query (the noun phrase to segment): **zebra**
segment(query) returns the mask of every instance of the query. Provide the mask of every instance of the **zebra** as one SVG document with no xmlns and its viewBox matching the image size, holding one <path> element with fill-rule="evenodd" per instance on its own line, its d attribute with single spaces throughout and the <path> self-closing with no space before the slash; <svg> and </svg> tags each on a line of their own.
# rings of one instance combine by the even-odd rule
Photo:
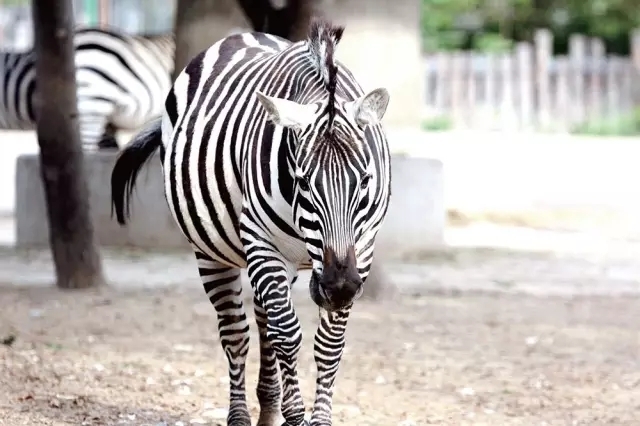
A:
<svg viewBox="0 0 640 426">
<path fill-rule="evenodd" d="M 345 344 L 345 331 L 352 304 L 360 296 L 372 262 L 375 238 L 386 216 L 390 195 L 391 170 L 386 135 L 381 121 L 389 103 L 389 92 L 383 87 L 364 93 L 351 72 L 333 56 L 345 28 L 314 17 L 306 39 L 295 43 L 262 32 L 245 32 L 224 38 L 193 58 L 177 78 L 167 96 L 164 113 L 134 137 L 120 153 L 113 168 L 111 178 L 111 208 L 122 227 L 130 216 L 130 202 L 138 172 L 158 149 L 163 172 L 165 197 L 173 218 L 193 249 L 203 286 L 217 313 L 220 341 L 228 362 L 230 383 L 227 425 L 251 426 L 245 392 L 245 364 L 249 346 L 249 326 L 243 302 L 240 269 L 246 268 L 253 291 L 254 312 L 259 334 L 260 366 L 256 392 L 260 405 L 259 426 L 272 426 L 282 414 L 286 425 L 332 425 L 333 387 Z M 297 375 L 297 360 L 302 338 L 301 327 L 292 303 L 290 283 L 297 279 L 299 269 L 311 269 L 310 297 L 319 308 L 320 322 L 315 336 L 314 351 L 317 368 L 316 396 L 309 424 L 306 418 Z"/>
<path fill-rule="evenodd" d="M 114 133 L 119 129 L 135 130 L 161 115 L 165 96 L 170 89 L 175 45 L 173 34 L 129 36 L 112 29 L 78 28 L 74 31 L 74 39 L 79 127 L 83 149 L 90 151 L 102 148 L 118 148 Z M 10 130 L 35 130 L 37 95 L 35 73 L 35 51 L 31 49 L 23 52 L 8 51 L 0 52 L 0 128 Z"/>
</svg>

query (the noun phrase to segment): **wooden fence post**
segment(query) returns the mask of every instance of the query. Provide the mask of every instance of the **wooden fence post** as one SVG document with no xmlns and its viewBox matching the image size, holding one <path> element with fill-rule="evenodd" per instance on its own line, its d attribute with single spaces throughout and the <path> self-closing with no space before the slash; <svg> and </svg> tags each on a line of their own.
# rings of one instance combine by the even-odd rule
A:
<svg viewBox="0 0 640 426">
<path fill-rule="evenodd" d="M 532 113 L 533 107 L 532 88 L 533 90 L 532 81 L 533 76 L 532 69 L 532 46 L 528 43 L 522 42 L 517 44 L 516 48 L 518 65 L 519 93 L 519 100 L 520 106 L 519 110 L 520 114 L 520 126 L 524 129 L 529 129 L 532 124 Z"/>
<path fill-rule="evenodd" d="M 601 39 L 595 38 L 591 38 L 590 43 L 590 55 L 593 66 L 590 71 L 589 80 L 589 118 L 593 120 L 601 117 L 602 113 L 602 73 L 604 69 L 605 62 L 605 48 L 604 43 Z"/>
<path fill-rule="evenodd" d="M 640 28 L 632 31 L 630 37 L 630 46 L 632 63 L 637 71 L 640 72 Z"/>
<path fill-rule="evenodd" d="M 535 92 L 537 96 L 538 120 L 538 125 L 543 129 L 549 128 L 551 115 L 550 111 L 551 107 L 549 66 L 553 52 L 553 37 L 551 31 L 547 29 L 537 29 L 534 35 L 535 47 L 536 53 L 535 57 L 536 65 L 536 79 Z"/>
<path fill-rule="evenodd" d="M 569 59 L 565 56 L 559 56 L 555 58 L 557 66 L 556 85 L 556 95 L 554 113 L 555 119 L 565 130 L 569 130 L 571 126 L 569 125 L 571 117 L 571 113 L 569 110 Z"/>
<path fill-rule="evenodd" d="M 500 60 L 501 68 L 502 97 L 501 102 L 501 114 L 503 126 L 504 129 L 513 129 L 517 124 L 517 116 L 514 112 L 513 85 L 513 67 L 514 59 L 512 53 L 506 53 L 502 55 Z"/>
<path fill-rule="evenodd" d="M 570 116 L 571 124 L 583 123 L 585 119 L 584 96 L 584 71 L 586 51 L 586 37 L 580 34 L 571 34 L 569 41 L 570 70 L 572 83 L 570 83 L 572 95 L 571 97 L 572 113 Z"/>
<path fill-rule="evenodd" d="M 450 83 L 449 70 L 449 57 L 447 53 L 443 52 L 439 52 L 436 56 L 435 77 L 434 79 L 435 83 L 435 108 L 439 116 L 443 116 L 446 112 L 447 96 L 447 88 Z"/>
</svg>

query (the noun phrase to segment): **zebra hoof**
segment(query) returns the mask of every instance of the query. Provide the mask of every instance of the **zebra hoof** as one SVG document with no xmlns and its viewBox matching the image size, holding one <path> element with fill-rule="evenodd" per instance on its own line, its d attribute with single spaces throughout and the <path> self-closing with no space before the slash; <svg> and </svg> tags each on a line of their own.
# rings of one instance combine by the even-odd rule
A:
<svg viewBox="0 0 640 426">
<path fill-rule="evenodd" d="M 114 136 L 104 136 L 98 143 L 98 149 L 101 150 L 118 150 L 119 148 L 117 141 Z"/>
</svg>

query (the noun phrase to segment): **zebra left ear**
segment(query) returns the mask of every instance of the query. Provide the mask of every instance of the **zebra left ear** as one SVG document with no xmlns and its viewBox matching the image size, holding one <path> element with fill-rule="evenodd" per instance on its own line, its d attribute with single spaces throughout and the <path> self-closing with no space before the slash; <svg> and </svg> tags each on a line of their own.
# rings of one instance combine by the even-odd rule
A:
<svg viewBox="0 0 640 426">
<path fill-rule="evenodd" d="M 266 111 L 271 121 L 278 125 L 289 128 L 298 129 L 304 128 L 314 121 L 316 106 L 300 104 L 296 102 L 276 97 L 270 97 L 258 91 L 256 93 L 258 99 Z"/>
<path fill-rule="evenodd" d="M 347 110 L 351 113 L 353 118 L 361 128 L 367 125 L 375 125 L 380 123 L 386 111 L 390 97 L 388 91 L 384 88 L 378 88 L 353 101 L 347 103 Z"/>
</svg>

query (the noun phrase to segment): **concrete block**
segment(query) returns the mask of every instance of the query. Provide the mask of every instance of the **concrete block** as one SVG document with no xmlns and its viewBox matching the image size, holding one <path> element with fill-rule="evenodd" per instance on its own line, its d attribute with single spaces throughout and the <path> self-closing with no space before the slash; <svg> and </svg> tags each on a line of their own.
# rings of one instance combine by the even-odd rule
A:
<svg viewBox="0 0 640 426">
<path fill-rule="evenodd" d="M 158 156 L 154 155 L 141 171 L 138 177 L 133 197 L 131 216 L 128 226 L 122 227 L 111 217 L 110 194 L 110 176 L 116 157 L 116 153 L 86 153 L 85 157 L 90 195 L 91 213 L 98 242 L 104 246 L 126 246 L 153 249 L 180 249 L 189 247 L 170 214 L 164 195 L 162 175 Z M 376 253 L 387 259 L 402 257 L 417 250 L 426 249 L 443 244 L 445 213 L 443 192 L 442 163 L 433 159 L 394 155 L 392 159 L 392 199 L 387 218 L 377 240 Z M 16 168 L 16 245 L 20 247 L 40 247 L 48 245 L 48 225 L 42 184 L 39 168 L 39 156 L 32 154 L 18 157 Z"/>
<path fill-rule="evenodd" d="M 110 195 L 111 191 L 110 178 L 117 154 L 113 153 L 85 153 L 85 159 L 90 197 L 91 213 L 97 240 L 103 246 L 124 246 L 154 249 L 170 249 L 189 248 L 190 246 L 175 224 L 165 200 L 159 158 L 157 154 L 153 156 L 139 173 L 132 199 L 131 216 L 127 226 L 122 228 L 111 215 Z M 48 246 L 48 222 L 42 181 L 40 175 L 39 156 L 34 154 L 18 156 L 16 167 L 16 246 L 25 248 Z"/>
<path fill-rule="evenodd" d="M 443 165 L 441 161 L 435 159 L 415 157 L 399 154 L 392 154 L 391 160 L 392 174 L 392 194 L 388 213 L 383 226 L 379 232 L 376 241 L 376 256 L 380 256 L 387 260 L 404 258 L 418 251 L 430 250 L 444 245 L 444 230 L 446 219 L 446 213 L 444 199 Z"/>
</svg>

